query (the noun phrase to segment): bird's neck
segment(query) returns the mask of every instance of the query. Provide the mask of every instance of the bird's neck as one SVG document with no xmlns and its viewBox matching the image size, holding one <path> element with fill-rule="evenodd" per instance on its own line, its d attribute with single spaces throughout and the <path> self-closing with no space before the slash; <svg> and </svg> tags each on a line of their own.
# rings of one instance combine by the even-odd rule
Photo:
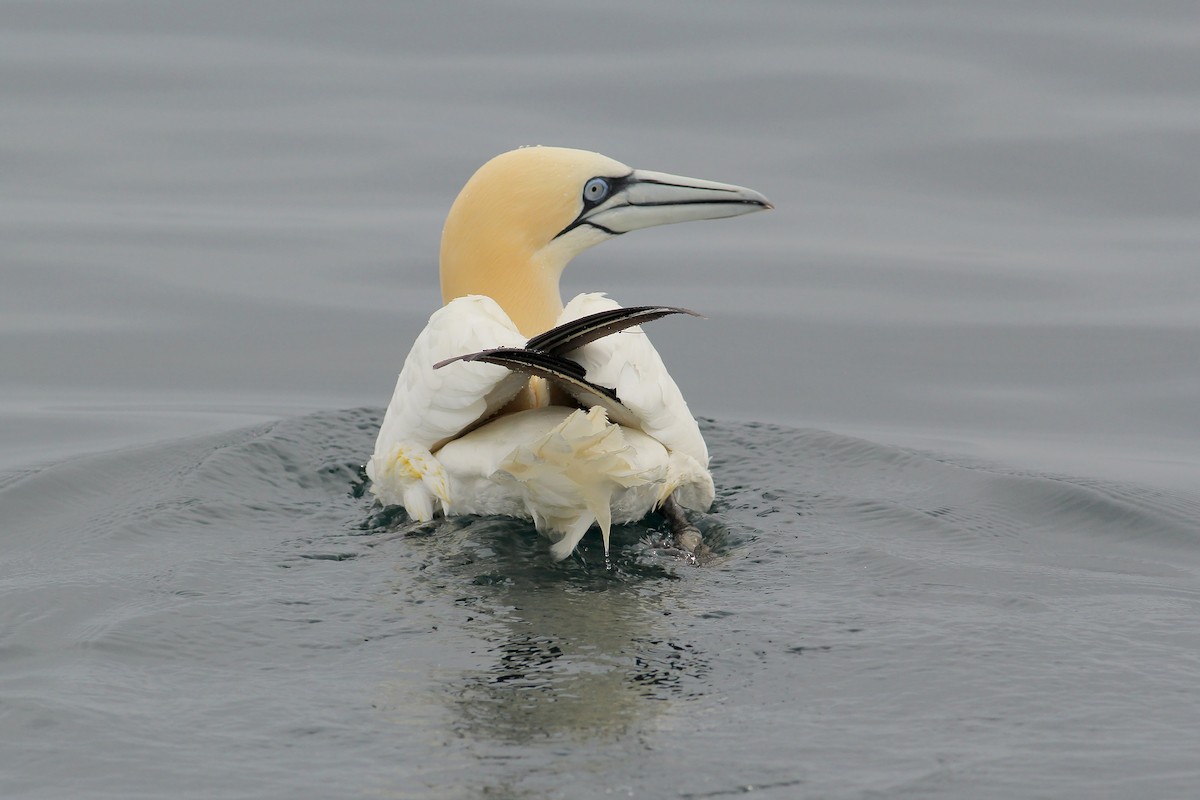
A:
<svg viewBox="0 0 1200 800">
<path fill-rule="evenodd" d="M 444 304 L 458 297 L 474 294 L 488 296 L 494 299 L 509 316 L 520 332 L 528 338 L 552 328 L 557 322 L 563 308 L 559 288 L 559 281 L 563 266 L 552 259 L 522 253 L 500 252 L 493 249 L 488 253 L 463 253 L 442 251 L 441 284 Z"/>
</svg>

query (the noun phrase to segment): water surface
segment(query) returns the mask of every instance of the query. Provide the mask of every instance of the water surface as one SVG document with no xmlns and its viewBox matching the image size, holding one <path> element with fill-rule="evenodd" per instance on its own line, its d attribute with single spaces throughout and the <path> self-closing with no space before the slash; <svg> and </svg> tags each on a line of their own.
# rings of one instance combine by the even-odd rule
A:
<svg viewBox="0 0 1200 800">
<path fill-rule="evenodd" d="M 1003 4 L 606 3 L 400 4 L 111 2 L 0 3 L 0 793 L 7 797 L 550 797 L 1018 797 L 1191 796 L 1197 781 L 1200 323 L 1200 39 L 1192 3 Z M 530 142 L 592 148 L 637 166 L 754 186 L 776 202 L 772 214 L 638 232 L 584 254 L 566 272 L 564 292 L 606 290 L 621 302 L 682 304 L 709 317 L 657 323 L 652 335 L 710 438 L 720 502 L 701 522 L 721 558 L 691 570 L 655 550 L 661 520 L 621 530 L 614 574 L 600 569 L 595 548 L 556 566 L 528 527 L 497 519 L 414 526 L 360 497 L 359 471 L 407 347 L 438 302 L 435 258 L 442 219 L 460 185 L 488 156 Z"/>
<path fill-rule="evenodd" d="M 606 573 L 597 535 L 576 559 L 555 564 L 527 524 L 487 518 L 415 524 L 362 498 L 357 455 L 372 443 L 379 414 L 346 410 L 71 461 L 9 480 L 1 490 L 7 520 L 31 540 L 6 558 L 3 661 L 4 735 L 10 795 L 137 796 L 363 796 L 722 796 L 759 786 L 771 796 L 964 796 L 985 787 L 992 796 L 1107 796 L 1124 781 L 1158 796 L 1180 795 L 1195 780 L 1197 629 L 1200 500 L 1120 485 L 990 468 L 817 430 L 707 421 L 720 500 L 700 523 L 718 558 L 705 568 L 691 568 L 656 551 L 664 526 L 655 518 L 615 533 L 615 571 Z"/>
</svg>

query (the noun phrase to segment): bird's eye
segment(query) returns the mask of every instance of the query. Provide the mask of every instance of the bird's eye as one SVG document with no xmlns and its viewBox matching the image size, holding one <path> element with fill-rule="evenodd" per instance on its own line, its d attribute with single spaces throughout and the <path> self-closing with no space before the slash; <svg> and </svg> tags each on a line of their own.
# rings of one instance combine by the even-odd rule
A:
<svg viewBox="0 0 1200 800">
<path fill-rule="evenodd" d="M 594 177 L 585 184 L 583 191 L 583 199 L 586 203 L 593 204 L 598 203 L 606 198 L 610 190 L 609 184 L 604 178 L 598 177 Z"/>
</svg>

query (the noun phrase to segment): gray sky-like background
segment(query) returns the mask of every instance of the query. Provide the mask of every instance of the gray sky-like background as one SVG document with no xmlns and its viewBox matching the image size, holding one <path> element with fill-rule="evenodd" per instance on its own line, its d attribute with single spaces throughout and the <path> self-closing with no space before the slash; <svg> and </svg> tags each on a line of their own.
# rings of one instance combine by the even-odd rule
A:
<svg viewBox="0 0 1200 800">
<path fill-rule="evenodd" d="M 969 449 L 979 440 L 1049 440 L 1142 451 L 1200 444 L 1200 267 L 1200 52 L 1194 8 L 1188 3 L 1047 5 L 713 3 L 493 4 L 7 2 L 0 6 L 0 154 L 4 175 L 0 198 L 0 389 L 14 424 L 0 438 L 11 460 L 72 449 L 56 432 L 80 428 L 82 437 L 135 435 L 111 408 L 167 408 L 164 433 L 196 423 L 183 407 L 287 413 L 288 409 L 384 404 L 408 344 L 437 302 L 436 256 L 442 218 L 464 180 L 489 156 L 525 143 L 597 149 L 632 165 L 751 185 L 775 200 L 777 211 L 753 218 L 640 232 L 587 253 L 568 270 L 563 291 L 606 290 L 623 303 L 677 303 L 707 312 L 709 321 L 662 324 L 654 336 L 699 415 L 947 437 Z M 62 416 L 72 405 L 97 408 L 92 422 Z"/>
</svg>

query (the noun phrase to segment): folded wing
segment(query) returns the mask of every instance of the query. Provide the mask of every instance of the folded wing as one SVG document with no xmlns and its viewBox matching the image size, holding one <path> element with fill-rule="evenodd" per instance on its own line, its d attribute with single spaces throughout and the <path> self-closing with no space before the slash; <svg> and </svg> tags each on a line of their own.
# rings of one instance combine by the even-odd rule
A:
<svg viewBox="0 0 1200 800">
<path fill-rule="evenodd" d="M 414 344 L 400 374 L 367 469 L 373 491 L 383 504 L 402 504 L 414 519 L 429 520 L 438 506 L 450 509 L 449 478 L 435 454 L 446 443 L 463 435 L 495 415 L 527 385 L 530 373 L 562 386 L 586 408 L 600 405 L 611 422 L 641 431 L 665 446 L 670 455 L 670 476 L 662 483 L 663 497 L 679 488 L 676 498 L 687 507 L 706 510 L 713 497 L 706 445 L 681 393 L 649 339 L 632 321 L 650 321 L 671 313 L 695 313 L 669 307 L 640 307 L 625 310 L 602 294 L 580 294 L 564 310 L 555 329 L 526 341 L 506 314 L 490 297 L 478 296 L 459 297 L 435 313 Z"/>
<path fill-rule="evenodd" d="M 653 345 L 640 327 L 631 327 L 590 341 L 572 351 L 559 353 L 583 366 L 588 381 L 613 390 L 623 405 L 633 413 L 640 429 L 666 446 L 669 450 L 689 456 L 702 468 L 707 469 L 709 458 L 705 442 L 682 394 Z M 619 304 L 600 293 L 579 294 L 567 304 L 558 321 L 560 327 L 588 315 L 620 309 Z M 664 314 L 678 311 L 662 307 Z"/>
<path fill-rule="evenodd" d="M 524 346 L 525 339 L 499 305 L 489 297 L 476 295 L 455 299 L 434 313 L 413 345 L 401 371 L 372 456 L 366 467 L 373 491 L 384 505 L 402 503 L 414 519 L 431 519 L 436 501 L 448 502 L 446 475 L 432 452 L 498 411 L 522 390 L 528 379 L 501 366 L 482 362 L 455 365 L 454 369 L 434 369 L 434 365 L 448 358 L 486 348 Z"/>
</svg>

